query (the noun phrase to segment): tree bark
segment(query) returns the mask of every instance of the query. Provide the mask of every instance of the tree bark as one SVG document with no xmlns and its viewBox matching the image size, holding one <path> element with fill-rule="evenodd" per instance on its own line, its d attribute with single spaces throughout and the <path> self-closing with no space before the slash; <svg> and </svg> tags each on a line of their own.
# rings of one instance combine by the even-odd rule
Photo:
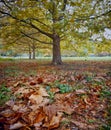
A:
<svg viewBox="0 0 111 130">
<path fill-rule="evenodd" d="M 33 54 L 32 58 L 35 59 L 35 45 L 33 43 L 32 50 L 32 56 Z"/>
<path fill-rule="evenodd" d="M 31 59 L 31 48 L 29 44 L 29 59 Z"/>
<path fill-rule="evenodd" d="M 53 40 L 53 53 L 52 64 L 55 65 L 61 65 L 62 63 L 61 56 L 60 43 L 60 39 L 59 35 L 55 34 L 54 33 Z"/>
</svg>

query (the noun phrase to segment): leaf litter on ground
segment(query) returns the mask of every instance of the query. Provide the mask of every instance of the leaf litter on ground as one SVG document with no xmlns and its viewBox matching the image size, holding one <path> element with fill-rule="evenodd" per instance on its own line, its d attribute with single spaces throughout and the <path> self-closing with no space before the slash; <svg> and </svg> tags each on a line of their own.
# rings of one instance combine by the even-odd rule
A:
<svg viewBox="0 0 111 130">
<path fill-rule="evenodd" d="M 5 87 L 11 90 L 11 96 L 9 101 L 6 101 L 4 105 L 0 107 L 0 129 L 9 129 L 13 130 L 19 129 L 23 130 L 24 129 L 47 130 L 55 129 L 60 130 L 60 129 L 69 130 L 77 129 L 83 130 L 92 129 L 98 129 L 104 125 L 110 127 L 111 125 L 110 118 L 111 120 L 111 111 L 110 113 L 111 107 L 111 77 L 106 70 L 106 69 L 102 71 L 100 68 L 94 68 L 99 72 L 92 73 L 93 67 L 88 69 L 88 65 L 85 69 L 84 66 L 87 63 L 83 63 L 81 67 L 83 67 L 85 72 L 73 70 L 66 66 L 59 67 L 47 66 L 39 68 L 38 73 L 32 76 L 32 75 L 28 76 L 20 75 L 17 77 L 11 77 L 7 76 L 0 81 L 1 85 L 5 82 Z M 21 69 L 28 70 L 22 63 Z M 62 123 L 64 118 L 67 118 L 67 123 Z M 97 63 L 94 62 L 93 65 L 96 67 Z M 31 62 L 31 69 L 33 65 Z M 5 90 L 2 89 L 4 94 Z M 104 66 L 102 62 L 101 66 Z M 76 69 L 78 67 L 75 65 Z M 30 64 L 27 66 L 30 67 Z M 35 62 L 34 65 L 35 67 Z"/>
</svg>

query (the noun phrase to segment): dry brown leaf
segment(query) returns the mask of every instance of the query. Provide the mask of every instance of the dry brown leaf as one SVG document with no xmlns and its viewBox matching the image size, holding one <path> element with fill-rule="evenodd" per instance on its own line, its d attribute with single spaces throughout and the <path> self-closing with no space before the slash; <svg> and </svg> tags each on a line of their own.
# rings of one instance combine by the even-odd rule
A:
<svg viewBox="0 0 111 130">
<path fill-rule="evenodd" d="M 22 127 L 26 125 L 18 121 L 17 123 L 13 124 L 11 124 L 9 129 L 12 130 L 20 129 Z"/>
<path fill-rule="evenodd" d="M 41 103 L 37 105 L 38 104 L 34 104 L 28 107 L 30 108 L 34 111 L 36 111 L 38 108 L 43 107 L 44 107 L 49 103 L 50 99 L 44 98 L 42 102 Z"/>
<path fill-rule="evenodd" d="M 87 125 L 88 124 L 84 123 L 78 121 L 72 120 L 70 121 L 78 127 L 84 130 L 87 129 Z"/>
<path fill-rule="evenodd" d="M 43 108 L 40 108 L 38 113 L 35 115 L 36 117 L 34 121 L 34 123 L 37 123 L 41 122 L 45 119 L 45 115 L 46 117 L 44 110 L 43 112 Z"/>
<path fill-rule="evenodd" d="M 63 113 L 58 112 L 57 115 L 58 116 L 53 116 L 53 117 L 49 125 L 49 129 L 53 129 L 59 127 L 61 118 Z"/>
<path fill-rule="evenodd" d="M 73 120 L 71 120 L 71 123 L 75 124 L 79 129 L 85 130 L 89 129 L 87 130 L 94 130 L 98 128 L 98 125 L 89 125 L 85 123 Z"/>
<path fill-rule="evenodd" d="M 28 107 L 34 111 L 36 111 L 40 106 L 36 104 L 34 104 Z"/>
<path fill-rule="evenodd" d="M 71 99 L 71 93 L 66 93 L 62 94 L 58 93 L 55 95 L 55 99 L 60 102 L 61 100 L 61 103 L 67 100 L 68 98 L 68 100 Z"/>
<path fill-rule="evenodd" d="M 50 99 L 44 98 L 42 102 L 39 106 L 39 107 L 43 107 L 47 105 L 48 103 L 49 105 Z"/>
<path fill-rule="evenodd" d="M 12 86 L 17 87 L 23 83 L 20 81 L 19 81 Z"/>
<path fill-rule="evenodd" d="M 38 95 L 45 96 L 49 96 L 48 93 L 47 93 L 45 88 L 40 87 L 40 89 L 38 91 Z"/>
<path fill-rule="evenodd" d="M 83 98 L 84 102 L 88 105 L 90 105 L 92 104 L 87 101 L 87 97 L 85 97 Z"/>
<path fill-rule="evenodd" d="M 31 111 L 28 115 L 28 117 L 27 119 L 26 114 L 23 118 L 31 125 L 42 122 L 45 118 L 45 111 L 44 113 L 43 108 L 39 108 L 39 109 L 35 111 Z"/>
<path fill-rule="evenodd" d="M 36 123 L 34 124 L 35 130 L 41 130 L 41 128 L 42 122 L 38 122 L 40 123 Z"/>
<path fill-rule="evenodd" d="M 47 127 L 49 130 L 59 127 L 62 115 L 64 114 L 60 112 L 58 112 L 56 116 L 55 114 L 50 121 L 51 122 L 46 122 L 43 126 L 43 127 Z"/>
<path fill-rule="evenodd" d="M 73 75 L 70 76 L 72 77 L 70 77 L 72 81 L 75 81 L 75 79 Z"/>
<path fill-rule="evenodd" d="M 14 113 L 16 114 L 12 116 L 8 118 L 7 117 L 6 123 L 8 124 L 12 124 L 18 121 L 22 114 L 23 113 Z"/>
<path fill-rule="evenodd" d="M 7 106 L 13 107 L 15 103 L 15 101 L 14 100 L 10 100 L 5 103 Z"/>
<path fill-rule="evenodd" d="M 37 84 L 36 81 L 31 81 L 30 84 L 32 86 L 36 85 Z"/>
<path fill-rule="evenodd" d="M 33 94 L 29 97 L 30 102 L 34 103 L 39 104 L 43 101 L 43 97 L 40 95 L 39 95 L 35 94 L 37 95 Z"/>
<path fill-rule="evenodd" d="M 36 112 L 35 111 L 31 111 L 28 115 L 25 116 L 25 120 L 29 123 L 31 124 L 29 125 L 33 125 L 34 123 L 35 118 L 36 120 Z"/>
<path fill-rule="evenodd" d="M 43 83 L 43 78 L 39 77 L 37 80 L 38 85 L 39 84 Z"/>
<path fill-rule="evenodd" d="M 53 116 L 57 114 L 58 108 L 59 107 L 55 104 L 51 104 L 53 105 L 44 106 L 43 109 L 45 113 L 48 118 L 48 120 L 51 120 Z"/>
<path fill-rule="evenodd" d="M 1 124 L 5 122 L 6 120 L 6 118 L 4 117 L 0 117 L 0 122 Z M 1 116 L 1 115 L 0 114 L 0 116 Z"/>
<path fill-rule="evenodd" d="M 54 87 L 50 89 L 51 92 L 56 93 L 60 91 L 59 88 L 56 87 L 55 89 Z"/>
<path fill-rule="evenodd" d="M 86 91 L 82 89 L 79 89 L 75 91 L 77 95 L 78 94 L 86 94 Z"/>
<path fill-rule="evenodd" d="M 61 130 L 73 130 L 73 129 L 70 128 L 66 128 L 66 126 L 63 126 L 61 127 Z M 74 130 L 76 130 L 75 128 Z M 77 130 L 78 130 L 78 129 Z"/>
<path fill-rule="evenodd" d="M 64 102 L 65 103 L 59 104 L 58 105 L 58 111 L 64 112 L 70 115 L 74 112 L 74 110 L 69 104 Z"/>
<path fill-rule="evenodd" d="M 7 109 L 3 111 L 0 113 L 1 116 L 2 114 L 2 116 L 7 118 L 15 115 L 15 112 L 9 109 Z"/>
<path fill-rule="evenodd" d="M 12 110 L 17 111 L 18 113 L 18 111 L 22 113 L 25 112 L 29 111 L 28 110 L 28 107 L 24 104 L 19 104 L 21 103 L 14 105 L 12 108 Z"/>
<path fill-rule="evenodd" d="M 18 98 L 20 98 L 24 97 L 24 95 L 28 94 L 32 92 L 33 92 L 33 90 L 25 87 L 21 87 L 13 94 L 15 95 L 19 95 Z"/>
</svg>

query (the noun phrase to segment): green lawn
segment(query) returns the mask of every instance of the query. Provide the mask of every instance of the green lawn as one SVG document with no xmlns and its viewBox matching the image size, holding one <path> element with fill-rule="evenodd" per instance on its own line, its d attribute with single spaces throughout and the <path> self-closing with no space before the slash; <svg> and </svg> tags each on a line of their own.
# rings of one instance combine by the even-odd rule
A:
<svg viewBox="0 0 111 130">
<path fill-rule="evenodd" d="M 63 61 L 66 60 L 73 60 L 71 61 L 76 60 L 89 60 L 90 62 L 90 60 L 94 61 L 92 60 L 97 61 L 111 61 L 111 56 L 105 56 L 103 57 L 62 57 Z M 24 59 L 28 60 L 28 58 L 20 57 L 3 57 L 5 58 L 1 57 L 0 56 L 0 61 L 5 61 L 7 60 L 11 61 L 17 59 Z M 41 60 L 50 60 L 53 58 L 51 57 L 36 57 L 36 59 Z"/>
</svg>

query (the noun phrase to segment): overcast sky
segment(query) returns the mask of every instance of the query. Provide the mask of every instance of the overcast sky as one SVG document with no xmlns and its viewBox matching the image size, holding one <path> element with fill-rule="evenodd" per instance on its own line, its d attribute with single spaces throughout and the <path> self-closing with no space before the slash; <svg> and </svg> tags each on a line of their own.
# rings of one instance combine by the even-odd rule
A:
<svg viewBox="0 0 111 130">
<path fill-rule="evenodd" d="M 105 28 L 104 36 L 106 39 L 110 39 L 111 41 L 111 29 Z"/>
</svg>

